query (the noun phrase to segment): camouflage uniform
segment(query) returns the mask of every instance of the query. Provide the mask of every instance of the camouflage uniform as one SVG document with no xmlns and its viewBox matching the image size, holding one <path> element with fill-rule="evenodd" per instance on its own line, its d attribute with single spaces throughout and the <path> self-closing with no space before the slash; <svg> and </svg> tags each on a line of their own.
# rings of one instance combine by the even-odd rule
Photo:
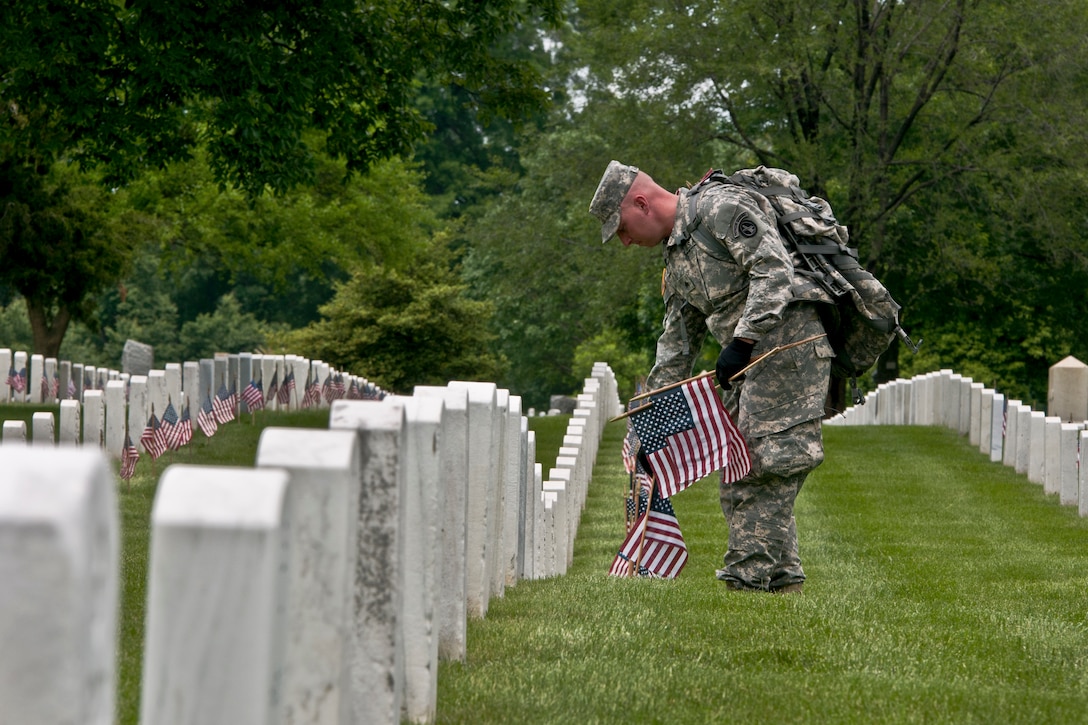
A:
<svg viewBox="0 0 1088 725">
<path fill-rule="evenodd" d="M 655 364 L 646 383 L 652 390 L 689 377 L 708 330 L 724 348 L 735 336 L 755 340 L 753 359 L 769 349 L 824 332 L 804 280 L 794 280 L 793 266 L 778 234 L 773 213 L 765 199 L 756 199 L 737 187 L 715 185 L 707 187 L 698 198 L 699 223 L 726 247 L 713 254 L 684 232 L 691 221 L 688 190 L 680 189 L 675 225 L 663 248 L 665 265 L 663 288 L 666 308 L 663 333 L 658 340 Z M 725 395 L 725 403 L 749 446 L 753 470 L 740 482 L 720 485 L 721 508 L 729 525 L 728 549 L 719 577 L 735 587 L 773 590 L 805 580 L 798 553 L 793 506 L 804 480 L 823 460 L 821 425 L 833 351 L 825 338 L 777 353 L 755 367 Z"/>
</svg>

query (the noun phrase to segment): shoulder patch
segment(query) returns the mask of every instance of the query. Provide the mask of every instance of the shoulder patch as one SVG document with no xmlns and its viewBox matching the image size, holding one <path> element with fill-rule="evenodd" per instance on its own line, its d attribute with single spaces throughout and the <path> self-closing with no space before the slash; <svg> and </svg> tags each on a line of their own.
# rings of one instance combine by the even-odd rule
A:
<svg viewBox="0 0 1088 725">
<path fill-rule="evenodd" d="M 758 233 L 758 227 L 756 223 L 746 211 L 741 211 L 734 219 L 732 227 L 732 236 L 735 238 L 741 237 L 750 238 L 754 236 Z"/>
<path fill-rule="evenodd" d="M 665 297 L 666 287 L 666 274 L 667 268 L 663 268 L 662 272 L 661 283 L 661 293 L 662 297 Z"/>
</svg>

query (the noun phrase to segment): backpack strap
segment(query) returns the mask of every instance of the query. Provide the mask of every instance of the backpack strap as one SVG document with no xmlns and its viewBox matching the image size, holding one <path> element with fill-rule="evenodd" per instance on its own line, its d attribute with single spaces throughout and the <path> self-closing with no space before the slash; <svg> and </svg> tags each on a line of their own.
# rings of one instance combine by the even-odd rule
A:
<svg viewBox="0 0 1088 725">
<path fill-rule="evenodd" d="M 689 220 L 684 229 L 684 237 L 694 239 L 706 253 L 718 260 L 733 260 L 732 255 L 722 243 L 702 226 L 697 206 L 700 193 L 710 182 L 723 183 L 729 179 L 719 171 L 712 171 L 700 182 L 690 190 L 689 195 L 688 214 Z"/>
</svg>

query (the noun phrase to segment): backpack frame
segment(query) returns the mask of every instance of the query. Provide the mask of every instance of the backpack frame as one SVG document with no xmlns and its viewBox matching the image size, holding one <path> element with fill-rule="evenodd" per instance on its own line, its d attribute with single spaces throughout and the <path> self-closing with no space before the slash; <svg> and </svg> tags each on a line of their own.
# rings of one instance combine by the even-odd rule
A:
<svg viewBox="0 0 1088 725">
<path fill-rule="evenodd" d="M 720 259 L 723 253 L 731 257 L 720 241 L 702 226 L 697 210 L 698 197 L 711 184 L 724 184 L 738 187 L 766 199 L 775 214 L 776 226 L 793 262 L 795 274 L 800 277 L 795 283 L 795 297 L 821 302 L 817 308 L 835 355 L 832 361 L 832 375 L 850 379 L 853 404 L 865 404 L 857 385 L 857 377 L 872 367 L 897 336 L 915 353 L 923 340 L 914 343 L 899 322 L 900 306 L 881 282 L 859 264 L 857 250 L 848 246 L 849 234 L 846 227 L 838 223 L 828 202 L 801 190 L 797 176 L 783 170 L 761 166 L 739 171 L 730 176 L 713 169 L 689 192 L 690 219 L 684 234 L 692 238 L 710 255 Z"/>
</svg>

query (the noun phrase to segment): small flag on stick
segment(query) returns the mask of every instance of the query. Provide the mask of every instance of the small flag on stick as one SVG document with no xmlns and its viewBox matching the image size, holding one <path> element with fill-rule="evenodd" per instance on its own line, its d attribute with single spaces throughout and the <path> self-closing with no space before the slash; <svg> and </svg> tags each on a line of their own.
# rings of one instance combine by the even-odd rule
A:
<svg viewBox="0 0 1088 725">
<path fill-rule="evenodd" d="M 721 402 L 709 376 L 693 378 L 681 385 L 649 395 L 649 403 L 629 413 L 630 419 L 663 496 L 669 498 L 718 468 L 724 469 L 723 481 L 727 483 L 739 480 L 750 471 L 750 460 L 746 444 Z"/>
<path fill-rule="evenodd" d="M 133 476 L 136 464 L 140 458 L 138 450 L 131 440 L 127 432 L 122 453 L 120 473 L 120 477 L 124 480 L 128 481 Z"/>
</svg>

